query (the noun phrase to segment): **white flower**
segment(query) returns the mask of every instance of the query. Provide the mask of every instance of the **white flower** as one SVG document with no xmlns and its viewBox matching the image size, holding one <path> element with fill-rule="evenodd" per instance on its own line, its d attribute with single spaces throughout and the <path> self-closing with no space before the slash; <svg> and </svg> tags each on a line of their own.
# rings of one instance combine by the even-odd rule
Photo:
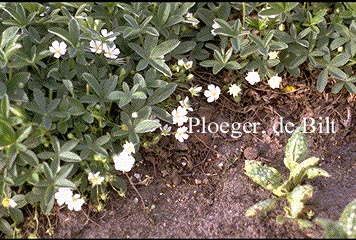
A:
<svg viewBox="0 0 356 240">
<path fill-rule="evenodd" d="M 136 112 L 134 112 L 131 114 L 132 118 L 137 118 L 138 117 L 138 113 Z"/>
<path fill-rule="evenodd" d="M 199 20 L 194 17 L 192 13 L 188 12 L 185 17 L 192 25 L 193 26 L 195 26 L 199 24 Z"/>
<path fill-rule="evenodd" d="M 169 136 L 170 134 L 170 132 L 172 128 L 171 126 L 168 126 L 168 124 L 166 124 L 162 127 L 164 128 L 160 127 L 162 137 L 163 136 Z"/>
<path fill-rule="evenodd" d="M 106 44 L 104 44 L 103 47 L 104 52 L 105 52 L 104 56 L 111 59 L 116 59 L 120 53 L 120 50 L 114 45 L 111 47 L 110 47 Z"/>
<path fill-rule="evenodd" d="M 204 93 L 205 97 L 207 97 L 207 102 L 210 102 L 208 103 L 215 101 L 219 98 L 220 92 L 220 87 L 218 86 L 216 86 L 212 84 L 211 84 L 209 85 L 208 86 L 208 90 L 205 90 Z"/>
<path fill-rule="evenodd" d="M 179 59 L 181 60 L 178 60 L 178 65 L 180 66 L 184 66 L 185 63 L 183 59 Z"/>
<path fill-rule="evenodd" d="M 338 53 L 339 52 L 342 52 L 343 50 L 343 46 L 341 46 L 337 48 Z"/>
<path fill-rule="evenodd" d="M 190 73 L 190 74 L 187 75 L 187 80 L 189 81 L 193 79 L 194 77 L 194 75 Z"/>
<path fill-rule="evenodd" d="M 10 207 L 13 208 L 17 206 L 17 203 L 12 199 L 8 198 L 4 198 L 2 201 L 2 203 L 3 207 L 8 208 Z"/>
<path fill-rule="evenodd" d="M 184 68 L 187 70 L 191 68 L 192 68 L 193 64 L 193 61 L 188 61 L 184 63 Z"/>
<path fill-rule="evenodd" d="M 137 173 L 134 173 L 134 177 L 139 180 L 141 179 L 141 174 Z"/>
<path fill-rule="evenodd" d="M 236 97 L 240 92 L 241 94 L 242 89 L 241 89 L 240 85 L 238 86 L 235 84 L 234 84 L 230 86 L 228 91 L 230 95 L 233 95 L 231 96 Z"/>
<path fill-rule="evenodd" d="M 179 101 L 180 105 L 185 109 L 188 111 L 193 111 L 193 110 L 190 105 L 189 101 L 189 97 L 187 95 L 184 100 Z"/>
<path fill-rule="evenodd" d="M 65 54 L 67 49 L 67 44 L 64 42 L 63 41 L 59 43 L 57 40 L 52 43 L 52 46 L 49 47 L 50 52 L 53 53 L 55 58 L 59 58 L 60 56 Z"/>
<path fill-rule="evenodd" d="M 285 29 L 285 25 L 284 24 L 280 24 L 278 28 L 279 28 L 280 31 L 284 31 Z"/>
<path fill-rule="evenodd" d="M 101 41 L 95 40 L 96 41 L 92 40 L 90 42 L 90 48 L 91 52 L 100 54 L 101 53 L 103 49 L 103 45 Z"/>
<path fill-rule="evenodd" d="M 259 74 L 257 72 L 251 71 L 253 72 L 248 72 L 248 74 L 246 78 L 245 79 L 252 85 L 253 85 L 261 80 Z"/>
<path fill-rule="evenodd" d="M 165 58 L 163 54 L 162 56 L 161 54 L 160 59 L 162 62 L 165 62 Z"/>
<path fill-rule="evenodd" d="M 112 35 L 113 35 L 113 33 L 111 30 L 109 33 L 107 29 L 103 29 L 102 28 L 101 33 L 103 37 L 108 37 Z M 114 36 L 110 38 L 109 37 L 108 41 L 113 42 L 115 39 L 116 41 L 116 36 Z"/>
<path fill-rule="evenodd" d="M 115 164 L 115 169 L 121 171 L 125 172 L 129 172 L 132 168 L 133 167 L 135 162 L 135 158 L 126 152 L 124 151 L 123 151 L 118 155 L 114 155 L 113 159 Z"/>
<path fill-rule="evenodd" d="M 79 194 L 75 194 L 73 197 L 71 197 L 67 203 L 67 206 L 69 210 L 80 211 L 83 204 L 84 204 L 84 200 L 82 197 L 81 199 Z"/>
<path fill-rule="evenodd" d="M 73 194 L 72 190 L 69 188 L 63 187 L 61 187 L 57 190 L 59 191 L 55 193 L 55 199 L 57 199 L 57 202 L 59 206 L 63 205 L 64 203 L 68 204 L 68 201 L 72 198 Z"/>
<path fill-rule="evenodd" d="M 175 137 L 179 142 L 184 142 L 184 140 L 188 139 L 189 135 L 186 133 L 188 129 L 186 126 L 185 126 L 178 128 L 176 132 Z"/>
<path fill-rule="evenodd" d="M 93 186 L 100 185 L 103 181 L 105 179 L 102 175 L 100 178 L 100 172 L 98 172 L 94 174 L 90 172 L 88 175 L 88 179 L 91 183 Z"/>
<path fill-rule="evenodd" d="M 214 22 L 212 26 L 213 29 L 216 29 L 221 28 L 221 25 L 219 24 L 214 20 Z"/>
<path fill-rule="evenodd" d="M 277 51 L 273 51 L 268 53 L 269 59 L 274 59 L 278 58 L 278 52 Z"/>
<path fill-rule="evenodd" d="M 126 141 L 124 145 L 123 146 L 124 150 L 123 151 L 127 152 L 129 154 L 135 153 L 135 147 L 133 143 L 131 142 Z"/>
<path fill-rule="evenodd" d="M 192 87 L 189 89 L 189 93 L 190 92 L 192 96 L 197 96 L 201 95 L 199 93 L 201 92 L 202 88 L 201 86 L 195 86 L 193 87 Z"/>
<path fill-rule="evenodd" d="M 178 126 L 181 126 L 188 121 L 188 117 L 186 116 L 187 112 L 188 111 L 184 108 L 180 106 L 178 106 L 178 108 L 173 110 L 172 112 L 173 120 L 173 124 L 178 124 Z"/>
<path fill-rule="evenodd" d="M 213 30 L 212 28 L 211 33 L 213 36 L 216 36 L 216 34 L 215 30 L 221 28 L 221 25 L 219 24 L 214 20 L 214 22 L 212 26 Z"/>
<path fill-rule="evenodd" d="M 269 86 L 273 89 L 281 87 L 280 86 L 281 81 L 282 83 L 282 78 L 277 76 L 278 75 L 274 76 L 270 79 L 268 81 Z"/>
</svg>

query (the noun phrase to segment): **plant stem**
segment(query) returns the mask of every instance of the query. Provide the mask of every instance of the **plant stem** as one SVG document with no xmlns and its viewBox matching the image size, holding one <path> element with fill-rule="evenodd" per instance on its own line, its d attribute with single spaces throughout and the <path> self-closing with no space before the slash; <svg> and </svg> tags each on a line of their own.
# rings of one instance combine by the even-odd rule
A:
<svg viewBox="0 0 356 240">
<path fill-rule="evenodd" d="M 146 207 L 143 199 L 141 195 L 138 191 L 136 187 L 135 186 L 126 172 L 125 173 L 125 174 L 130 184 L 134 189 L 136 193 L 137 193 L 140 198 L 142 205 L 143 209 L 146 210 Z"/>
<path fill-rule="evenodd" d="M 244 2 L 242 2 L 242 17 L 243 23 L 242 21 L 242 26 L 245 27 L 246 12 L 246 3 Z"/>
<path fill-rule="evenodd" d="M 51 88 L 49 91 L 49 99 L 52 100 L 53 98 L 53 91 Z"/>
</svg>

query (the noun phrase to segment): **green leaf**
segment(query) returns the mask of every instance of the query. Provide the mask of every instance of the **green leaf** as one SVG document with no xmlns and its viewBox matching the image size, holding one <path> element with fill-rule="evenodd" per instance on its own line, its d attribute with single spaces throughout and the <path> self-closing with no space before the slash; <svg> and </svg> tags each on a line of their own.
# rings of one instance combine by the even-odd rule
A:
<svg viewBox="0 0 356 240">
<path fill-rule="evenodd" d="M 356 199 L 347 204 L 347 205 L 344 209 L 340 217 L 339 222 L 340 224 L 346 232 L 349 238 L 355 238 L 356 236 Z"/>
<path fill-rule="evenodd" d="M 264 188 L 271 191 L 278 188 L 281 184 L 281 180 L 279 172 L 275 169 L 275 168 L 262 165 L 262 163 L 254 160 L 246 160 L 245 162 L 244 171 L 245 169 L 245 174 L 252 179 L 252 181 L 258 184 Z"/>
<path fill-rule="evenodd" d="M 71 37 L 71 41 L 75 47 L 77 45 L 79 41 L 80 36 L 80 32 L 79 25 L 76 19 L 75 18 L 71 18 L 69 22 L 69 36 Z"/>
<path fill-rule="evenodd" d="M 0 80 L 0 99 L 3 98 L 7 91 L 7 89 L 6 85 L 2 82 Z"/>
<path fill-rule="evenodd" d="M 340 67 L 346 64 L 349 60 L 349 55 L 345 53 L 341 54 L 339 54 L 334 57 L 330 62 L 330 66 L 331 65 L 335 67 Z"/>
<path fill-rule="evenodd" d="M 313 167 L 314 168 L 310 168 L 305 171 L 305 173 L 309 179 L 313 179 L 313 178 L 321 176 L 326 177 L 330 177 L 329 173 L 328 172 L 324 170 L 319 168 Z"/>
<path fill-rule="evenodd" d="M 36 154 L 31 150 L 27 149 L 25 152 L 21 152 L 20 155 L 21 158 L 22 156 L 22 159 L 28 163 L 33 166 L 37 166 L 39 163 L 39 161 Z"/>
<path fill-rule="evenodd" d="M 76 185 L 71 181 L 67 179 L 63 178 L 59 178 L 55 183 L 56 187 L 66 187 L 76 189 Z"/>
<path fill-rule="evenodd" d="M 173 120 L 171 114 L 169 114 L 166 110 L 156 106 L 152 106 L 152 111 L 156 116 L 158 118 L 168 123 L 173 124 Z"/>
<path fill-rule="evenodd" d="M 73 47 L 75 47 L 75 44 L 72 42 L 71 37 L 68 32 L 61 28 L 55 27 L 51 27 L 53 28 L 49 28 L 48 31 L 49 32 L 59 37 L 64 40 L 68 43 Z"/>
<path fill-rule="evenodd" d="M 145 50 L 140 46 L 134 43 L 130 43 L 132 42 L 128 43 L 128 46 L 135 51 L 138 55 L 144 59 L 146 59 Z"/>
<path fill-rule="evenodd" d="M 348 82 L 345 83 L 345 88 L 351 93 L 356 94 L 356 85 L 355 87 L 354 83 Z"/>
<path fill-rule="evenodd" d="M 62 165 L 59 171 L 56 175 L 55 178 L 56 180 L 61 179 L 68 177 L 68 176 L 71 172 L 73 168 L 74 165 L 72 164 L 65 164 L 67 165 Z"/>
<path fill-rule="evenodd" d="M 71 152 L 60 152 L 59 156 L 63 161 L 70 162 L 81 162 L 82 158 L 81 160 L 80 156 L 75 153 Z"/>
<path fill-rule="evenodd" d="M 171 3 L 161 3 L 158 8 L 157 15 L 157 19 L 160 26 L 162 26 L 167 20 L 170 14 L 170 7 Z"/>
<path fill-rule="evenodd" d="M 307 57 L 307 55 L 300 55 L 295 58 L 294 59 L 291 63 L 289 67 L 292 69 L 296 68 L 300 65 L 306 61 Z"/>
<path fill-rule="evenodd" d="M 47 163 L 45 162 L 42 163 L 42 164 L 44 172 L 45 175 L 48 180 L 54 179 L 53 178 L 53 174 L 51 169 Z"/>
<path fill-rule="evenodd" d="M 269 199 L 265 200 L 255 204 L 246 210 L 245 215 L 245 216 L 249 217 L 254 216 L 259 213 L 262 212 L 262 213 L 266 213 L 274 209 L 275 209 L 277 200 L 275 199 Z"/>
<path fill-rule="evenodd" d="M 344 86 L 345 83 L 341 81 L 337 83 L 333 86 L 333 87 L 331 91 L 334 95 L 335 94 L 339 93 Z"/>
<path fill-rule="evenodd" d="M 102 90 L 100 85 L 96 78 L 90 74 L 86 72 L 82 74 L 83 78 L 87 81 L 91 88 L 93 88 L 93 89 L 98 96 L 101 97 L 102 95 Z"/>
<path fill-rule="evenodd" d="M 61 152 L 68 152 L 72 150 L 77 146 L 80 141 L 79 139 L 74 139 L 76 140 L 70 140 L 64 143 L 61 147 L 60 153 Z"/>
<path fill-rule="evenodd" d="M 152 95 L 147 98 L 146 104 L 152 106 L 163 101 L 169 97 L 175 90 L 177 86 L 178 85 L 174 83 L 170 83 L 166 85 L 155 91 Z"/>
<path fill-rule="evenodd" d="M 5 118 L 9 118 L 10 110 L 10 102 L 8 96 L 9 95 L 5 95 L 1 100 L 0 98 L 0 115 Z"/>
<path fill-rule="evenodd" d="M 1 232 L 2 232 L 9 237 L 13 237 L 14 233 L 13 230 L 8 222 L 4 218 L 0 218 L 0 228 Z"/>
<path fill-rule="evenodd" d="M 4 120 L 2 119 L 0 119 L 0 147 L 4 147 L 13 144 L 16 140 L 16 134 L 14 130 L 10 124 Z"/>
<path fill-rule="evenodd" d="M 54 205 L 54 198 L 55 190 L 54 186 L 49 185 L 46 189 L 43 199 L 40 204 L 42 210 L 46 215 L 50 214 L 51 211 Z"/>
<path fill-rule="evenodd" d="M 19 29 L 18 27 L 13 26 L 6 28 L 2 33 L 2 40 L 1 38 L 0 48 L 2 49 L 14 38 L 17 33 Z"/>
<path fill-rule="evenodd" d="M 22 223 L 24 220 L 24 216 L 21 210 L 16 208 L 9 208 L 9 212 L 11 217 L 14 221 L 17 224 L 15 225 Z"/>
<path fill-rule="evenodd" d="M 319 92 L 323 92 L 324 91 L 326 86 L 328 82 L 328 69 L 323 69 L 320 73 L 317 80 L 317 89 Z"/>
<path fill-rule="evenodd" d="M 329 69 L 329 73 L 335 77 L 341 80 L 346 80 L 348 78 L 347 74 L 340 69 L 336 67 L 332 66 L 330 66 Z"/>
<path fill-rule="evenodd" d="M 24 127 L 17 131 L 17 137 L 16 142 L 20 143 L 21 142 L 28 138 L 28 137 L 32 131 L 32 126 L 26 126 L 28 127 Z"/>
<path fill-rule="evenodd" d="M 342 226 L 337 222 L 327 219 L 321 218 L 317 218 L 316 217 L 315 222 L 323 227 L 324 231 L 325 238 L 342 238 L 344 239 L 348 237 Z"/>
<path fill-rule="evenodd" d="M 134 131 L 136 133 L 141 133 L 152 132 L 156 130 L 157 128 L 161 126 L 161 124 L 159 122 L 152 120 L 147 119 L 140 122 L 135 126 Z"/>
<path fill-rule="evenodd" d="M 119 100 L 127 96 L 127 94 L 121 91 L 114 91 L 110 93 L 107 98 L 110 100 Z"/>
<path fill-rule="evenodd" d="M 303 132 L 302 131 L 302 127 L 298 127 L 293 133 L 291 137 L 290 137 L 286 146 L 285 154 L 284 163 L 287 168 L 292 171 L 293 169 L 297 164 L 299 162 L 303 159 L 304 159 L 307 154 L 308 151 L 307 146 L 307 140 Z"/>
<path fill-rule="evenodd" d="M 151 60 L 152 59 L 156 59 L 161 57 L 159 56 L 163 56 L 168 53 L 175 49 L 180 43 L 180 41 L 175 39 L 171 39 L 173 40 L 168 40 L 156 46 L 152 51 L 150 55 Z"/>
<path fill-rule="evenodd" d="M 150 65 L 160 72 L 169 77 L 173 76 L 172 75 L 172 73 L 168 65 L 163 62 L 163 61 L 159 59 L 149 60 Z"/>
<path fill-rule="evenodd" d="M 304 202 L 312 197 L 313 191 L 313 189 L 311 185 L 300 185 L 296 187 L 295 187 L 292 192 L 291 192 L 287 195 L 287 199 L 290 207 L 286 209 L 288 214 L 291 218 L 297 218 L 299 214 L 300 214 L 304 207 Z"/>
<path fill-rule="evenodd" d="M 218 62 L 215 60 L 205 60 L 201 62 L 198 64 L 204 67 L 212 67 Z"/>
</svg>

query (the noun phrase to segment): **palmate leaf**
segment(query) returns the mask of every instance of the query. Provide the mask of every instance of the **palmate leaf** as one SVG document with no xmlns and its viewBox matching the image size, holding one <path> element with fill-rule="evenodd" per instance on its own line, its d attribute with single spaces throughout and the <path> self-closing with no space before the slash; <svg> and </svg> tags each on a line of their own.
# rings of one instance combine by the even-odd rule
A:
<svg viewBox="0 0 356 240">
<path fill-rule="evenodd" d="M 266 200 L 259 202 L 255 204 L 246 210 L 245 215 L 245 216 L 250 217 L 250 216 L 254 216 L 259 213 L 266 213 L 274 209 L 275 209 L 277 200 L 275 199 L 266 199 Z"/>
<path fill-rule="evenodd" d="M 293 169 L 297 164 L 299 162 L 303 159 L 304 159 L 307 154 L 308 150 L 307 149 L 307 140 L 303 132 L 302 131 L 302 127 L 298 127 L 293 133 L 291 137 L 290 137 L 286 146 L 285 154 L 284 163 L 287 168 L 292 171 Z"/>
<path fill-rule="evenodd" d="M 262 163 L 254 160 L 246 160 L 244 170 L 245 170 L 245 174 L 253 180 L 251 181 L 253 181 L 261 186 L 266 189 L 272 191 L 277 188 L 281 185 L 280 175 L 278 171 L 275 168 L 262 165 Z"/>
</svg>

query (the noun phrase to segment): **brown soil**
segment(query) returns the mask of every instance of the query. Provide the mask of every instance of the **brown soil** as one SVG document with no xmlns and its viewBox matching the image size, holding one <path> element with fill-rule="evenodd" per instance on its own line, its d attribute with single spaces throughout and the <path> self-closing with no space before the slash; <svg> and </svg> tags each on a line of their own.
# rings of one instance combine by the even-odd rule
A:
<svg viewBox="0 0 356 240">
<path fill-rule="evenodd" d="M 356 197 L 356 171 L 355 97 L 346 92 L 336 95 L 329 93 L 318 93 L 311 81 L 315 76 L 305 77 L 308 81 L 288 77 L 288 83 L 296 87 L 296 92 L 284 94 L 279 90 L 271 90 L 268 86 L 252 87 L 245 91 L 241 103 L 234 103 L 226 93 L 216 103 L 208 104 L 204 96 L 192 98 L 194 112 L 189 116 L 205 117 L 207 122 L 261 122 L 258 134 L 245 134 L 235 140 L 228 134 L 191 134 L 187 142 L 179 143 L 172 136 L 163 138 L 156 148 L 146 149 L 143 153 L 145 161 L 139 166 L 133 169 L 130 174 L 145 202 L 151 209 L 147 214 L 143 211 L 136 192 L 129 186 L 125 198 L 119 197 L 116 193 L 112 192 L 103 212 L 98 213 L 88 206 L 84 208 L 84 212 L 70 212 L 64 208 L 58 209 L 53 217 L 54 233 L 53 238 L 97 238 L 101 237 L 124 238 L 265 238 L 322 238 L 322 229 L 318 226 L 302 230 L 293 222 L 287 222 L 283 225 L 278 225 L 275 221 L 275 217 L 283 212 L 282 208 L 262 216 L 250 218 L 244 216 L 246 209 L 259 201 L 272 196 L 269 192 L 252 182 L 243 172 L 244 160 L 254 158 L 276 168 L 283 174 L 288 174 L 283 164 L 284 149 L 290 134 L 284 133 L 278 135 L 271 130 L 280 114 L 286 120 L 299 124 L 302 117 L 328 117 L 336 122 L 337 134 L 308 134 L 309 155 L 321 158 L 319 166 L 330 173 L 330 178 L 318 178 L 307 181 L 314 186 L 314 197 L 308 203 L 307 208 L 315 212 L 315 217 L 326 217 L 337 220 L 346 204 Z M 234 77 L 224 73 L 214 77 L 206 72 L 197 72 L 195 82 L 205 86 L 210 82 L 221 85 L 221 79 L 228 83 Z M 40 236 L 44 238 L 51 237 L 44 232 L 48 227 L 44 218 L 40 230 Z M 132 176 L 135 172 L 143 176 L 140 182 Z M 266 133 L 260 133 L 264 129 Z"/>
</svg>

